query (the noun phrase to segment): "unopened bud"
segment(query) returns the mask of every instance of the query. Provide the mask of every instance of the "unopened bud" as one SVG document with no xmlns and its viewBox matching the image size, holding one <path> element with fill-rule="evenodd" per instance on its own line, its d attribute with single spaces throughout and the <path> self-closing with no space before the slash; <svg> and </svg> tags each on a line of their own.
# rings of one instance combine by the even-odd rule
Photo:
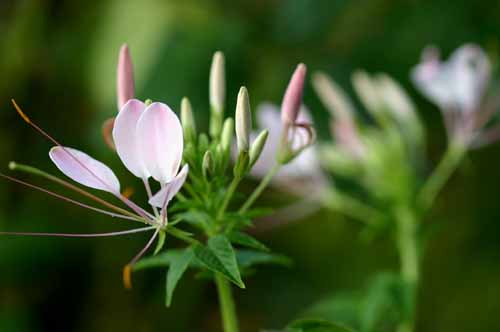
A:
<svg viewBox="0 0 500 332">
<path fill-rule="evenodd" d="M 117 70 L 117 99 L 118 111 L 129 100 L 135 98 L 135 85 L 133 71 L 133 67 L 129 49 L 125 43 L 120 50 L 118 61 Z"/>
<path fill-rule="evenodd" d="M 365 71 L 359 70 L 354 72 L 352 76 L 352 83 L 355 90 L 361 101 L 368 111 L 372 112 L 374 115 L 380 112 L 383 108 L 380 98 L 378 94 L 377 89 L 373 80 Z"/>
<path fill-rule="evenodd" d="M 194 142 L 196 139 L 196 127 L 194 118 L 192 110 L 191 104 L 188 98 L 184 97 L 181 102 L 181 123 L 183 128 L 184 136 L 186 142 Z"/>
<path fill-rule="evenodd" d="M 224 154 L 228 154 L 230 152 L 232 141 L 233 143 L 234 127 L 234 122 L 233 118 L 227 118 L 224 123 L 221 136 L 221 147 L 222 149 Z"/>
<path fill-rule="evenodd" d="M 313 86 L 319 98 L 333 117 L 339 119 L 352 118 L 352 115 L 355 114 L 354 107 L 350 99 L 341 87 L 325 74 L 321 72 L 318 72 L 313 74 L 312 80 Z"/>
<path fill-rule="evenodd" d="M 250 149 L 249 155 L 250 159 L 249 164 L 250 162 L 250 169 L 256 163 L 262 153 L 264 147 L 268 137 L 269 131 L 267 130 L 263 130 L 257 137 L 253 143 Z"/>
<path fill-rule="evenodd" d="M 250 106 L 248 92 L 245 87 L 241 87 L 239 92 L 237 101 L 235 118 L 236 120 L 236 134 L 238 150 L 241 152 L 243 151 L 248 152 L 250 146 L 249 142 L 250 138 L 250 132 L 252 127 Z"/>
<path fill-rule="evenodd" d="M 226 84 L 225 77 L 225 60 L 222 52 L 219 51 L 214 54 L 210 71 L 209 84 L 209 95 L 211 112 L 210 123 L 210 133 L 213 138 L 218 137 L 221 131 L 224 109 Z"/>
<path fill-rule="evenodd" d="M 281 115 L 283 123 L 290 125 L 296 121 L 302 102 L 302 98 L 306 74 L 307 70 L 305 65 L 301 63 L 297 67 L 289 83 L 284 96 L 281 109 Z"/>
<path fill-rule="evenodd" d="M 204 155 L 203 157 L 202 166 L 202 171 L 205 178 L 207 178 L 209 174 L 211 174 L 213 171 L 213 161 L 212 154 L 210 150 L 207 150 Z"/>
</svg>

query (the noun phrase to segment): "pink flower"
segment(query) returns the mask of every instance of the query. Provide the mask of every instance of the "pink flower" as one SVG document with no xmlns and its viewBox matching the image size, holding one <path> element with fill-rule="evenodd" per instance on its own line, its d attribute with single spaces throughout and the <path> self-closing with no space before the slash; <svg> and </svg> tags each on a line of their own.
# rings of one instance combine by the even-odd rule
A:
<svg viewBox="0 0 500 332">
<path fill-rule="evenodd" d="M 275 105 L 268 103 L 262 103 L 257 110 L 257 123 L 260 129 L 269 129 L 268 139 L 260 156 L 251 171 L 252 175 L 260 178 L 264 177 L 276 162 L 276 157 L 279 151 L 282 137 L 283 126 L 280 116 L 280 109 Z M 288 163 L 283 165 L 273 181 L 278 184 L 292 184 L 293 180 L 299 180 L 316 179 L 321 172 L 319 161 L 317 154 L 316 147 L 312 146 L 302 151 L 298 156 Z M 296 149 L 302 147 L 309 140 L 307 131 L 300 129 L 289 131 L 288 139 L 291 143 L 292 149 Z M 297 122 L 311 124 L 312 119 L 308 110 L 305 106 L 302 106 L 296 120 Z M 252 142 L 257 136 L 259 131 L 254 131 L 251 136 Z"/>
<path fill-rule="evenodd" d="M 491 69 L 490 61 L 484 52 L 479 46 L 472 44 L 465 44 L 453 52 L 448 61 L 441 61 L 439 57 L 439 49 L 432 47 L 427 47 L 422 54 L 422 60 L 412 71 L 411 76 L 415 85 L 426 97 L 440 108 L 443 114 L 449 137 L 456 141 L 466 144 L 473 143 L 482 128 L 491 117 L 491 112 L 484 111 L 484 102 L 486 90 L 490 81 Z"/>
<path fill-rule="evenodd" d="M 130 268 L 145 252 L 150 246 L 160 231 L 167 226 L 167 208 L 169 203 L 181 188 L 185 181 L 188 173 L 188 164 L 179 171 L 183 152 L 183 131 L 177 115 L 165 104 L 156 102 L 147 106 L 139 100 L 131 99 L 122 108 L 116 118 L 112 134 L 118 155 L 127 169 L 133 174 L 143 180 L 149 197 L 148 203 L 152 206 L 152 213 L 146 211 L 121 194 L 121 188 L 119 180 L 110 168 L 82 151 L 64 146 L 31 121 L 13 101 L 15 108 L 25 121 L 56 145 L 49 152 L 50 158 L 61 172 L 74 181 L 84 186 L 110 193 L 119 199 L 133 211 L 129 211 L 116 207 L 121 213 L 115 213 L 105 210 L 94 208 L 8 176 L 2 176 L 14 181 L 45 192 L 57 197 L 78 205 L 119 218 L 140 221 L 151 226 L 145 228 L 135 229 L 129 231 L 99 234 L 62 234 L 10 233 L 10 234 L 54 236 L 88 237 L 93 236 L 110 236 L 134 233 L 140 231 L 156 230 L 144 249 L 125 267 L 125 281 L 129 283 L 129 276 Z M 153 196 L 148 181 L 150 177 L 159 182 L 161 189 Z M 60 179 L 59 182 L 91 198 L 94 196 Z M 113 205 L 104 201 L 104 206 L 113 207 Z M 102 204 L 102 200 L 94 199 Z"/>
</svg>

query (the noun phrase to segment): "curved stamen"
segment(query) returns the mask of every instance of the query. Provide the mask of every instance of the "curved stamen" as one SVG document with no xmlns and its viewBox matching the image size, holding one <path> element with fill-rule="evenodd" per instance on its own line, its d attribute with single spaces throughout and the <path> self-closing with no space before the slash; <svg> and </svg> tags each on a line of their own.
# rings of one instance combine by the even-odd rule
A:
<svg viewBox="0 0 500 332">
<path fill-rule="evenodd" d="M 143 256 L 150 247 L 159 233 L 160 229 L 161 228 L 157 228 L 155 232 L 150 239 L 143 249 L 124 267 L 123 272 L 123 280 L 124 286 L 127 290 L 132 288 L 131 275 L 133 265 Z"/>
<path fill-rule="evenodd" d="M 40 232 L 42 233 L 34 232 L 0 232 L 0 235 L 30 236 L 53 237 L 78 238 L 87 238 L 108 237 L 119 236 L 149 231 L 157 227 L 153 226 L 148 226 L 148 227 L 132 229 L 130 230 L 113 232 L 101 233 L 52 233 Z"/>
<path fill-rule="evenodd" d="M 0 173 L 0 177 L 2 177 L 11 181 L 21 184 L 30 188 L 38 190 L 65 201 L 79 206 L 85 208 L 113 217 L 129 220 L 145 222 L 146 221 L 139 216 L 135 217 L 114 213 L 106 210 L 100 209 L 72 199 L 53 192 L 51 191 L 37 186 L 23 181 L 13 177 L 8 176 L 4 174 Z"/>
<path fill-rule="evenodd" d="M 96 196 L 89 192 L 55 176 L 49 173 L 34 167 L 14 162 L 10 162 L 8 167 L 12 170 L 16 170 L 40 176 L 63 186 L 76 192 L 97 202 L 124 215 L 128 215 L 132 217 L 139 217 L 139 216 L 131 212 L 114 205 Z"/>
</svg>

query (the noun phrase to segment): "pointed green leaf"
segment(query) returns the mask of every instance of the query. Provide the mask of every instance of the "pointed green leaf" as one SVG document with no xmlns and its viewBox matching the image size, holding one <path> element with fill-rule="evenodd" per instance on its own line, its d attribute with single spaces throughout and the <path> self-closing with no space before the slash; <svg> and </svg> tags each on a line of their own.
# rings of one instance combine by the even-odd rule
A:
<svg viewBox="0 0 500 332">
<path fill-rule="evenodd" d="M 269 252 L 270 250 L 263 244 L 256 239 L 249 235 L 245 233 L 241 232 L 233 232 L 229 234 L 229 239 L 232 243 L 258 250 Z"/>
<path fill-rule="evenodd" d="M 246 288 L 245 287 L 241 278 L 239 270 L 235 252 L 229 240 L 226 236 L 222 235 L 218 235 L 213 237 L 208 240 L 208 245 L 212 250 L 224 266 L 231 276 L 233 278 L 237 281 L 237 285 L 242 288 Z"/>
<path fill-rule="evenodd" d="M 180 255 L 176 255 L 172 260 L 169 268 L 167 273 L 166 286 L 166 306 L 169 307 L 172 299 L 173 293 L 178 282 L 182 276 L 189 266 L 194 256 L 192 248 L 186 248 Z"/>
<path fill-rule="evenodd" d="M 194 254 L 200 264 L 213 272 L 221 273 L 223 275 L 229 280 L 237 285 L 241 288 L 245 288 L 240 275 L 237 264 L 234 250 L 225 236 L 220 235 L 210 239 L 207 247 L 199 244 L 193 246 Z"/>
</svg>

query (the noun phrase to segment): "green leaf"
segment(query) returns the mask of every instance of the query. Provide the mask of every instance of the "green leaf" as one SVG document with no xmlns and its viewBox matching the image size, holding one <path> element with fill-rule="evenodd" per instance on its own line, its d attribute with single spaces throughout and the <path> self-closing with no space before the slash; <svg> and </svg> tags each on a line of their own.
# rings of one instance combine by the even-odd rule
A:
<svg viewBox="0 0 500 332">
<path fill-rule="evenodd" d="M 133 270 L 137 271 L 150 268 L 162 268 L 170 266 L 175 259 L 179 256 L 183 254 L 184 249 L 170 249 L 163 253 L 159 254 L 155 256 L 144 258 L 139 261 L 134 265 Z M 197 268 L 202 266 L 195 260 L 190 261 L 190 267 Z"/>
<path fill-rule="evenodd" d="M 292 265 L 292 261 L 287 257 L 283 255 L 250 250 L 238 250 L 236 254 L 238 263 L 241 269 L 248 268 L 254 265 L 275 264 L 284 266 L 288 267 Z"/>
<path fill-rule="evenodd" d="M 245 233 L 239 232 L 233 232 L 228 235 L 229 239 L 232 243 L 247 247 L 258 250 L 269 252 L 270 250 L 263 244 L 251 236 Z"/>
<path fill-rule="evenodd" d="M 301 319 L 295 321 L 288 325 L 288 329 L 295 332 L 354 332 L 354 330 L 350 328 L 343 325 L 331 322 L 325 320 L 315 319 Z"/>
<path fill-rule="evenodd" d="M 161 250 L 163 247 L 165 243 L 166 235 L 164 231 L 160 231 L 158 236 L 158 240 L 157 245 L 156 247 L 153 255 L 157 255 Z"/>
<path fill-rule="evenodd" d="M 192 248 L 187 248 L 180 254 L 175 256 L 171 261 L 170 266 L 167 273 L 166 284 L 166 306 L 169 307 L 171 303 L 172 297 L 177 284 L 180 279 L 189 266 L 194 256 Z"/>
<path fill-rule="evenodd" d="M 241 288 L 246 288 L 241 278 L 238 267 L 234 251 L 228 239 L 222 235 L 218 235 L 208 240 L 208 246 L 205 246 L 197 244 L 193 246 L 195 256 L 199 262 L 201 264 L 213 272 L 217 272 L 222 274 L 229 280 Z"/>
</svg>

